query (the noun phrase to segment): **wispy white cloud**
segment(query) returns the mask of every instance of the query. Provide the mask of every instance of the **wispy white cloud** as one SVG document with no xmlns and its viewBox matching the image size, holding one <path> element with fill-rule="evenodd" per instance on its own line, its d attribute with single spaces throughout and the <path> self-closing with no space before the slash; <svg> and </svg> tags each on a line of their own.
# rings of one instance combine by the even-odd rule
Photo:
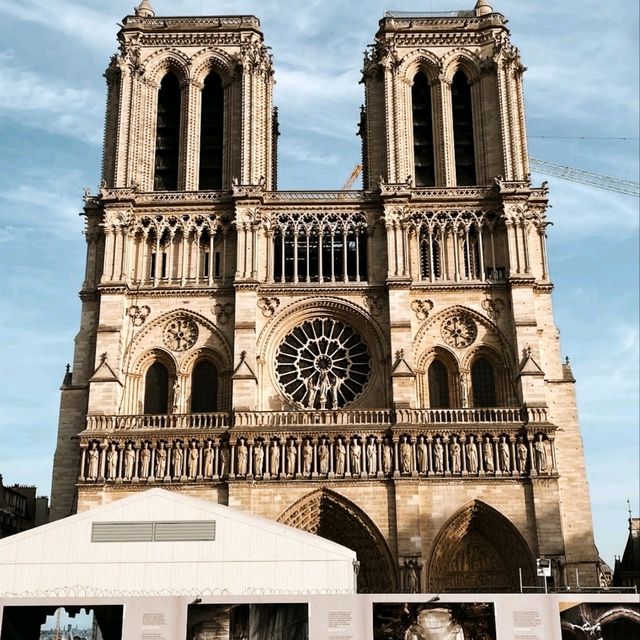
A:
<svg viewBox="0 0 640 640">
<path fill-rule="evenodd" d="M 327 154 L 321 151 L 306 141 L 296 138 L 288 138 L 285 143 L 279 146 L 280 155 L 294 161 L 323 165 L 332 165 L 337 163 L 339 159 L 336 153 Z"/>
<path fill-rule="evenodd" d="M 104 97 L 89 89 L 65 86 L 47 76 L 17 66 L 11 53 L 0 53 L 0 111 L 22 124 L 52 133 L 71 137 L 95 145 L 100 145 L 102 140 L 101 129 L 104 107 Z"/>
</svg>

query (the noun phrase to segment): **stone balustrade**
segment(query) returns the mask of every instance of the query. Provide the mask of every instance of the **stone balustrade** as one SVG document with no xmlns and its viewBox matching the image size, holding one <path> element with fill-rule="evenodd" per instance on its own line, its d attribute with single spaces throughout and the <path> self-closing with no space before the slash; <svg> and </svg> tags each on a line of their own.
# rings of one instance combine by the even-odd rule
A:
<svg viewBox="0 0 640 640">
<path fill-rule="evenodd" d="M 314 434 L 295 432 L 238 434 L 235 430 L 217 434 L 209 433 L 198 436 L 172 434 L 144 436 L 122 430 L 104 438 L 91 437 L 98 434 L 87 429 L 81 436 L 80 483 L 198 482 L 236 480 L 273 480 L 423 478 L 504 478 L 557 475 L 554 428 L 530 431 L 524 429 L 461 431 L 456 432 L 425 429 L 418 435 L 393 433 L 389 430 L 362 431 L 353 435 L 351 429 L 336 436 L 329 431 L 319 434 L 314 424 Z"/>
<path fill-rule="evenodd" d="M 272 431 L 297 430 L 317 431 L 321 427 L 330 427 L 333 432 L 344 426 L 382 427 L 396 430 L 400 428 L 417 437 L 418 432 L 435 428 L 447 435 L 454 426 L 459 429 L 462 425 L 499 424 L 509 429 L 518 429 L 528 424 L 539 425 L 545 432 L 549 424 L 547 408 L 461 408 L 456 409 L 399 409 L 394 411 L 382 409 L 343 410 L 243 411 L 197 414 L 131 415 L 87 415 L 85 434 L 98 433 L 106 434 L 127 431 L 190 430 L 194 431 L 231 429 L 248 433 L 265 429 Z"/>
</svg>

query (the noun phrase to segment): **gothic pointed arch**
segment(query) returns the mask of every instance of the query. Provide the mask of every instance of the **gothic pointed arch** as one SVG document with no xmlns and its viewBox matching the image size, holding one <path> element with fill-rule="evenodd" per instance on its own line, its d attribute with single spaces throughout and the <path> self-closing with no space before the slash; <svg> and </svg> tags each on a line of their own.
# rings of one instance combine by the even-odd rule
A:
<svg viewBox="0 0 640 640">
<path fill-rule="evenodd" d="M 535 561 L 528 544 L 516 527 L 502 513 L 481 501 L 475 500 L 458 510 L 442 528 L 436 537 L 428 564 L 427 581 L 427 591 L 435 593 L 468 591 L 475 592 L 516 592 L 519 588 L 519 570 L 521 570 L 524 584 L 535 584 Z"/>
<path fill-rule="evenodd" d="M 289 507 L 279 518 L 278 522 L 315 534 L 342 545 L 356 552 L 360 563 L 358 578 L 358 593 L 389 593 L 396 589 L 396 571 L 392 554 L 384 538 L 376 526 L 363 510 L 344 497 L 324 487 L 307 495 Z"/>
</svg>

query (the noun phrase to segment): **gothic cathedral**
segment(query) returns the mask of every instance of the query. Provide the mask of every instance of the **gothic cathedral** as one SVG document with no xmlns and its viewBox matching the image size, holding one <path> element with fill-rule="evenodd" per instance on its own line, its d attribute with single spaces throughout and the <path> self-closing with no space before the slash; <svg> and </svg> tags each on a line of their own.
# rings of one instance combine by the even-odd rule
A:
<svg viewBox="0 0 640 640">
<path fill-rule="evenodd" d="M 120 50 L 109 65 L 102 185 L 98 195 L 85 197 L 87 259 L 74 364 L 64 379 L 53 478 L 53 518 L 60 518 L 155 486 L 243 509 L 328 538 L 358 552 L 360 592 L 514 591 L 535 583 L 537 557 L 552 560 L 554 585 L 596 585 L 598 564 L 571 368 L 562 358 L 553 317 L 546 240 L 548 192 L 531 186 L 522 93 L 523 66 L 501 15 L 482 0 L 472 10 L 440 14 L 386 13 L 363 62 L 364 105 L 361 112 L 363 190 L 291 192 L 277 190 L 277 113 L 271 101 L 275 75 L 256 16 L 158 17 L 144 0 L 118 32 Z"/>
</svg>

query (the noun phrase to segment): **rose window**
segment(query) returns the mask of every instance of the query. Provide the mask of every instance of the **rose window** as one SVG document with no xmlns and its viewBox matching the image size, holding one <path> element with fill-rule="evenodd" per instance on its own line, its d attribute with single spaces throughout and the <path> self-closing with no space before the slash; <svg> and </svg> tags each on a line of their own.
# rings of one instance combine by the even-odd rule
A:
<svg viewBox="0 0 640 640">
<path fill-rule="evenodd" d="M 358 333 L 351 327 L 337 320 L 325 318 L 308 321 L 297 327 L 286 336 L 276 353 L 276 374 L 281 387 L 286 397 L 292 402 L 300 407 L 316 409 L 334 409 L 343 407 L 349 404 L 362 392 L 368 381 L 370 370 L 370 355 L 366 345 Z"/>
<path fill-rule="evenodd" d="M 184 351 L 192 347 L 195 343 L 198 337 L 198 328 L 196 322 L 189 318 L 181 317 L 168 323 L 165 328 L 163 338 L 166 345 L 171 349 L 175 351 Z"/>
<path fill-rule="evenodd" d="M 443 322 L 441 329 L 441 333 L 446 343 L 455 348 L 463 348 L 472 344 L 475 340 L 477 336 L 477 327 L 474 321 L 466 315 L 462 314 L 457 314 L 450 317 Z"/>
</svg>

